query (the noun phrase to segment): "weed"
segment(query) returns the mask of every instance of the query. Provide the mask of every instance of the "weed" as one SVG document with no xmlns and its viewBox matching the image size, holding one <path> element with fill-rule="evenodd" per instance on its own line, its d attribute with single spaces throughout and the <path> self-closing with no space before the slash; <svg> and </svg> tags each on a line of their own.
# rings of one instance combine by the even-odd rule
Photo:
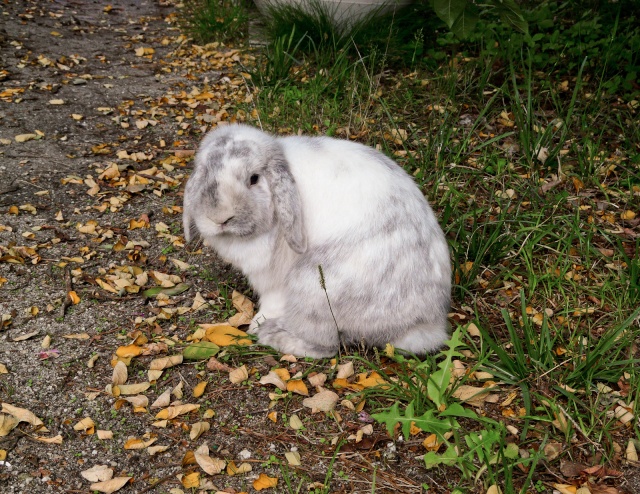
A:
<svg viewBox="0 0 640 494">
<path fill-rule="evenodd" d="M 198 43 L 207 43 L 213 41 L 237 41 L 246 37 L 248 26 L 248 8 L 243 0 L 238 1 L 232 0 L 188 0 L 184 2 L 183 23 L 183 29 L 193 37 Z"/>
</svg>

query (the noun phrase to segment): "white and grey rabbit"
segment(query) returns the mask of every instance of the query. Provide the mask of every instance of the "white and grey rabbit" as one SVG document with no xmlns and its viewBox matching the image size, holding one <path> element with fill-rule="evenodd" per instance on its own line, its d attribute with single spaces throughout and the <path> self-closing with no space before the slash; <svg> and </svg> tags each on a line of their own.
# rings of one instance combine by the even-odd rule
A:
<svg viewBox="0 0 640 494">
<path fill-rule="evenodd" d="M 257 333 L 259 342 L 286 353 L 317 358 L 335 355 L 343 343 L 383 347 L 389 343 L 410 353 L 422 354 L 437 349 L 448 337 L 447 313 L 450 305 L 451 267 L 446 239 L 430 206 L 410 176 L 392 160 L 376 150 L 357 143 L 325 137 L 276 137 L 246 125 L 221 126 L 206 135 L 195 157 L 195 168 L 184 191 L 184 226 L 187 242 L 198 234 L 224 259 L 243 271 L 260 298 L 260 307 L 249 330 Z M 321 286 L 320 266 L 326 286 Z"/>
</svg>

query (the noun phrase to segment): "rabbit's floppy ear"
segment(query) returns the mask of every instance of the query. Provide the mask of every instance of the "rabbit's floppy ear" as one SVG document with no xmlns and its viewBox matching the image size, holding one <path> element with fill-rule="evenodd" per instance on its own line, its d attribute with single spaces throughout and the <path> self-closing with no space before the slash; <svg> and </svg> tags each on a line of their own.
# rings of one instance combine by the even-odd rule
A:
<svg viewBox="0 0 640 494">
<path fill-rule="evenodd" d="M 301 254 L 307 250 L 307 239 L 303 224 L 302 205 L 298 188 L 296 184 L 288 163 L 282 153 L 278 152 L 270 162 L 267 168 L 267 179 L 270 184 L 276 215 L 287 243 L 296 253 Z"/>
</svg>

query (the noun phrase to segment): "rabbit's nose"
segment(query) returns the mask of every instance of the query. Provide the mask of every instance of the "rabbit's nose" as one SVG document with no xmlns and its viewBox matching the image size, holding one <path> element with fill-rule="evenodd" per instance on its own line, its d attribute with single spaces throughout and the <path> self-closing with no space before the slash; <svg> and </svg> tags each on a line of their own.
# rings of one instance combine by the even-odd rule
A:
<svg viewBox="0 0 640 494">
<path fill-rule="evenodd" d="M 221 222 L 221 226 L 226 226 L 228 225 L 230 221 L 234 219 L 234 216 L 232 216 Z"/>
</svg>

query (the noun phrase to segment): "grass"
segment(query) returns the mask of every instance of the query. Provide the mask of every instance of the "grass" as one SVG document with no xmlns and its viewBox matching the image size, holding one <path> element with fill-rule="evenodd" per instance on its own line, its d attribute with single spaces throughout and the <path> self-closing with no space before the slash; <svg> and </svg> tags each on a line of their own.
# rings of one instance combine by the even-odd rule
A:
<svg viewBox="0 0 640 494">
<path fill-rule="evenodd" d="M 640 438 L 635 420 L 626 425 L 615 418 L 616 409 L 623 404 L 636 416 L 640 410 L 638 364 L 640 277 L 638 221 L 640 214 L 640 126 L 638 120 L 640 89 L 632 79 L 640 64 L 640 29 L 626 2 L 598 7 L 590 2 L 544 2 L 524 12 L 530 26 L 530 37 L 515 33 L 490 19 L 482 19 L 478 35 L 461 44 L 439 26 L 416 22 L 416 9 L 395 17 L 384 34 L 363 22 L 349 37 L 329 26 L 324 12 L 314 17 L 296 10 L 282 10 L 269 27 L 271 42 L 252 71 L 253 101 L 243 110 L 260 116 L 255 124 L 277 133 L 323 134 L 356 140 L 382 149 L 414 176 L 436 210 L 451 247 L 454 272 L 452 320 L 458 328 L 447 351 L 419 360 L 401 356 L 345 357 L 384 376 L 391 386 L 362 391 L 392 435 L 411 436 L 411 423 L 438 438 L 439 448 L 427 452 L 423 460 L 427 468 L 457 468 L 463 487 L 499 485 L 506 492 L 545 492 L 548 477 L 539 465 L 564 459 L 620 463 L 618 447 Z M 476 406 L 460 406 L 459 386 L 489 387 L 494 383 L 511 396 L 509 404 L 478 401 Z M 563 443 L 561 457 L 552 460 L 545 445 Z"/>
</svg>

